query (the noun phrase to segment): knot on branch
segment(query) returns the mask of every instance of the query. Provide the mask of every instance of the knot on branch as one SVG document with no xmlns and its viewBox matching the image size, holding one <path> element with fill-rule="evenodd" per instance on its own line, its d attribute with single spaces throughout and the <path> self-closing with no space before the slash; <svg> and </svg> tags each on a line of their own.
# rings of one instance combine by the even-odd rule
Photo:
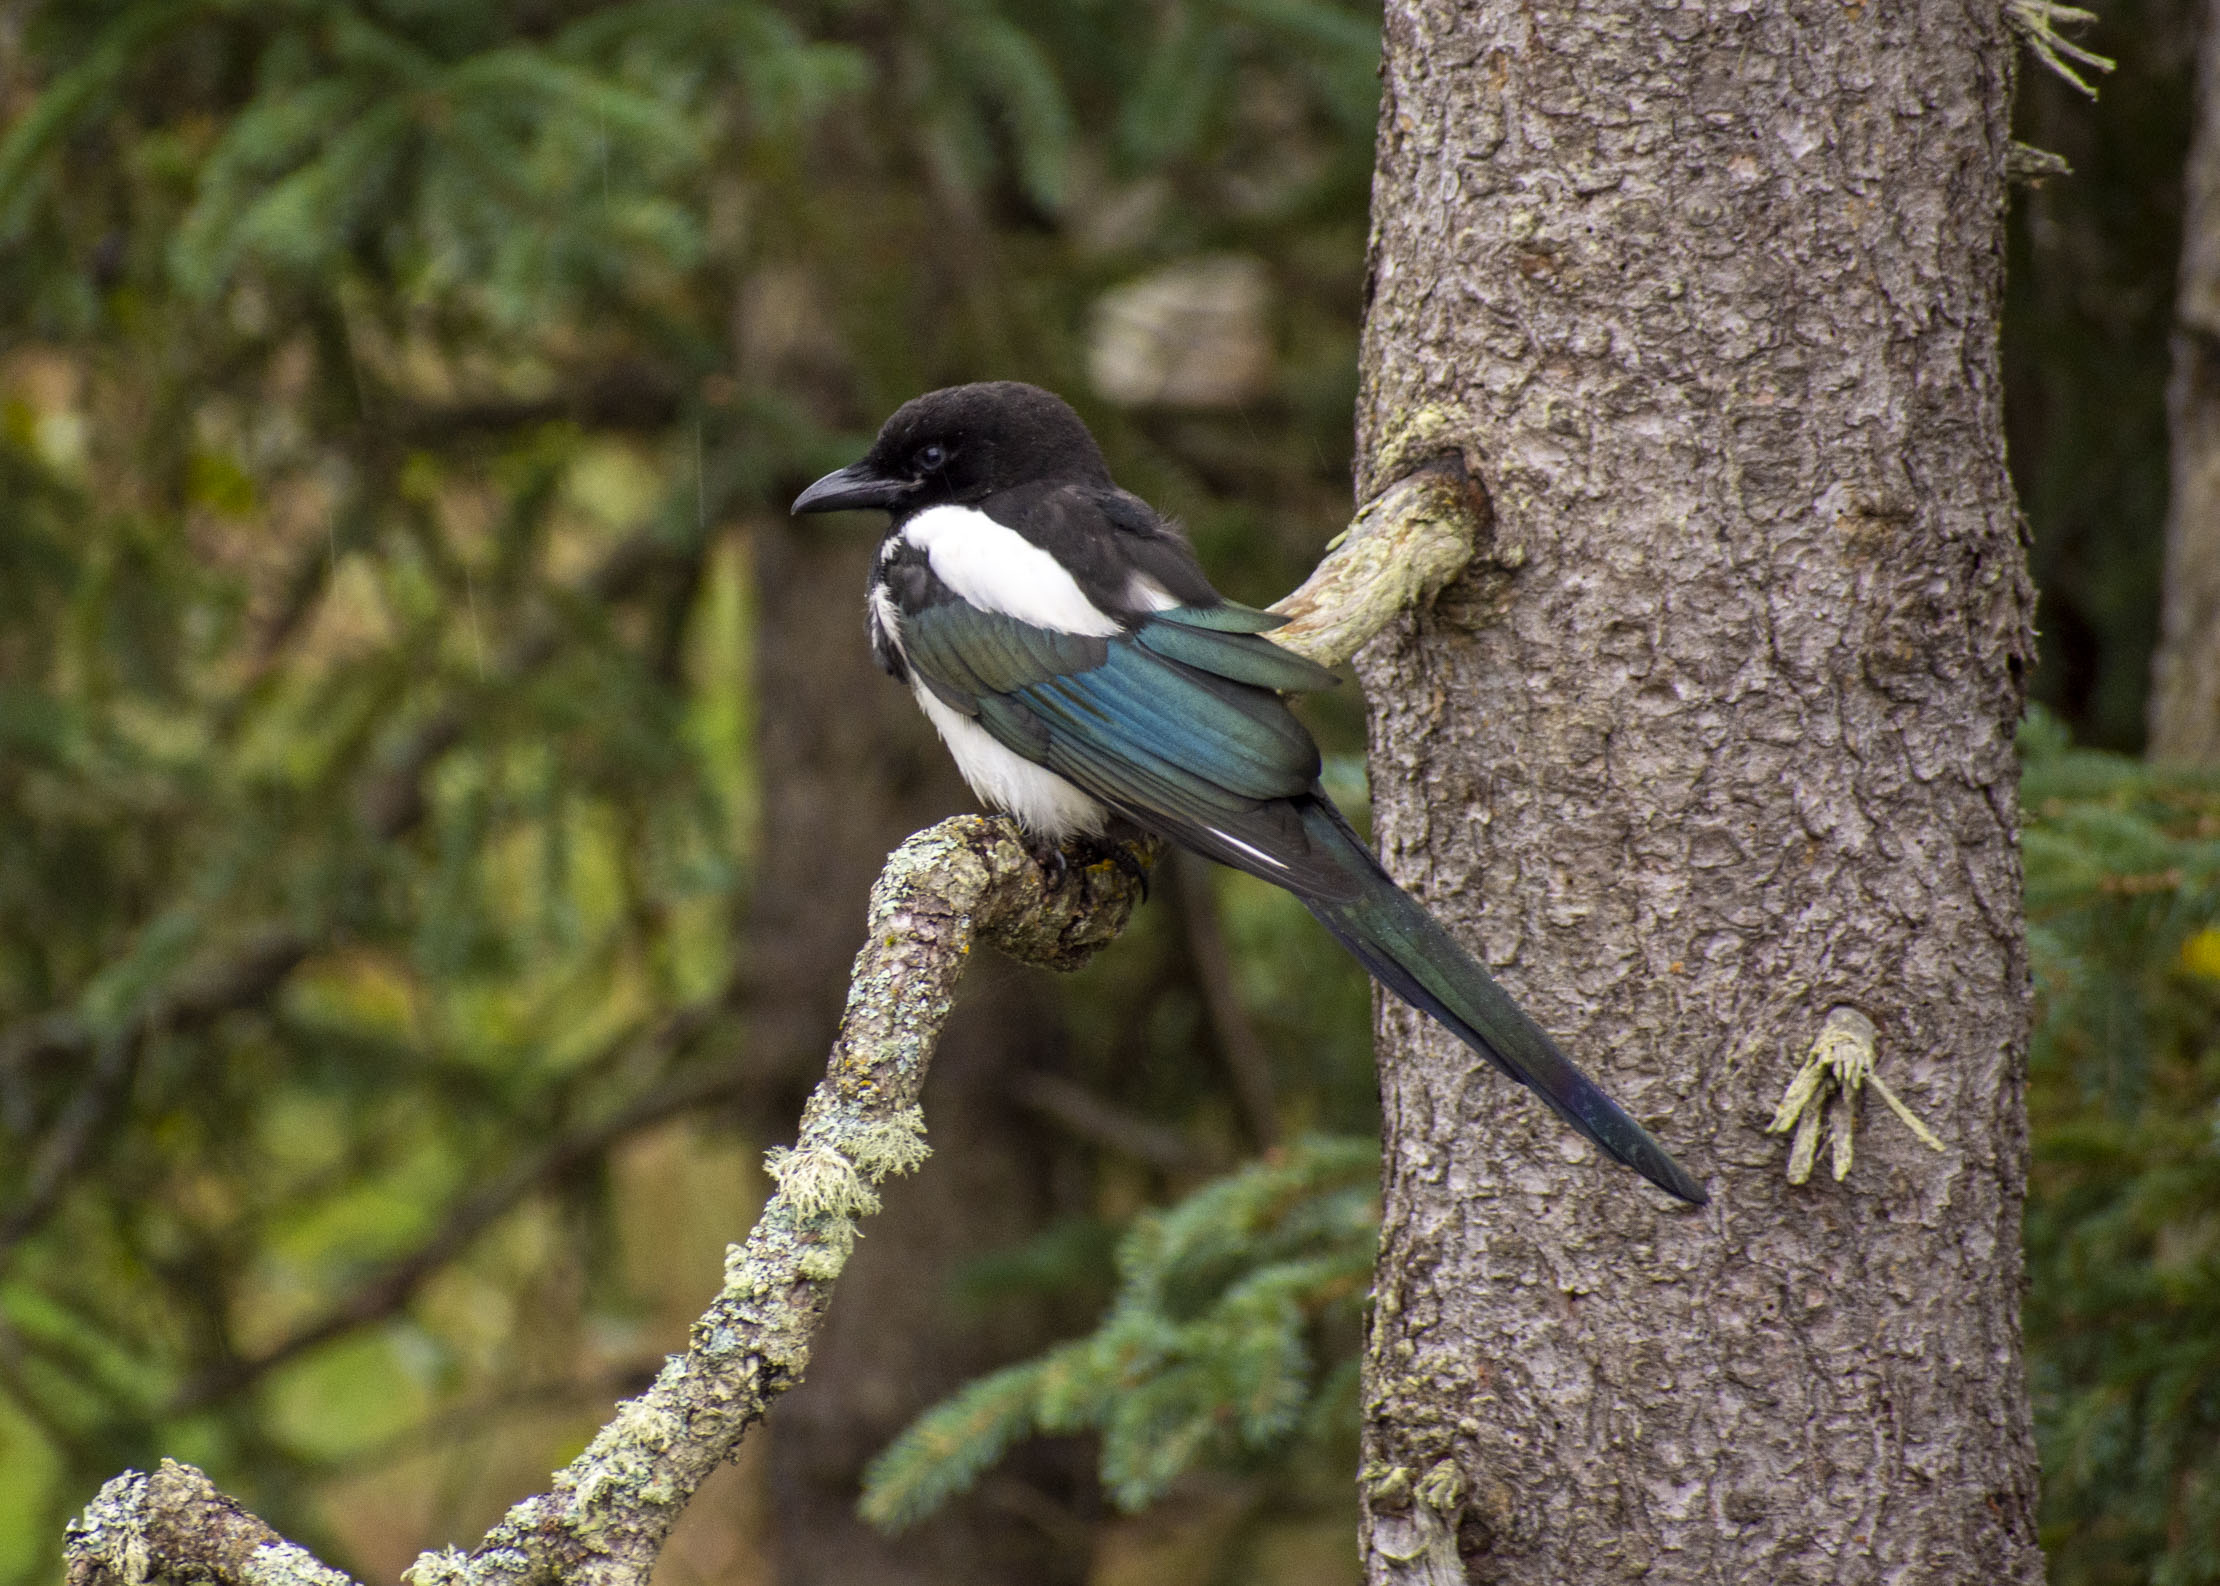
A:
<svg viewBox="0 0 2220 1586">
<path fill-rule="evenodd" d="M 1359 1476 L 1365 1497 L 1371 1551 L 1383 1568 L 1383 1578 L 1397 1586 L 1443 1586 L 1466 1579 L 1457 1541 L 1468 1492 L 1467 1478 L 1454 1460 L 1442 1459 L 1421 1475 L 1405 1465 L 1369 1465 Z"/>
<path fill-rule="evenodd" d="M 1363 506 L 1347 529 L 1329 543 L 1327 555 L 1299 589 L 1270 608 L 1291 621 L 1268 636 L 1276 643 L 1324 666 L 1339 666 L 1403 612 L 1429 602 L 1473 560 L 1490 528 L 1491 514 L 1485 494 L 1469 476 L 1461 457 L 1452 452 L 1421 463 Z"/>
</svg>

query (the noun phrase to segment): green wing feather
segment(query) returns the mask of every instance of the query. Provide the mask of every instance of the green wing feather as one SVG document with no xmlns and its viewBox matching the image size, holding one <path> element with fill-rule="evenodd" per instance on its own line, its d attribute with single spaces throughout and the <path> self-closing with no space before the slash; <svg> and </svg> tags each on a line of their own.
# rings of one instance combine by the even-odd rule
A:
<svg viewBox="0 0 2220 1586">
<path fill-rule="evenodd" d="M 1258 638 L 1169 621 L 1144 623 L 1137 633 L 1106 638 L 1058 633 L 950 601 L 905 617 L 900 631 L 907 664 L 950 706 L 978 719 L 1005 748 L 1054 770 L 1122 808 L 1155 813 L 1160 799 L 1174 802 L 1164 813 L 1229 812 L 1305 792 L 1316 779 L 1320 763 L 1313 739 L 1261 677 L 1287 678 L 1288 686 L 1317 687 L 1333 682 L 1331 674 Z M 1281 619 L 1237 607 L 1230 623 L 1276 623 Z M 1217 619 L 1216 609 L 1179 608 L 1179 614 Z M 1179 635 L 1161 645 L 1153 640 L 1161 631 Z"/>
<path fill-rule="evenodd" d="M 1291 692 L 1321 691 L 1337 685 L 1335 673 L 1246 629 L 1230 631 L 1189 619 L 1197 608 L 1173 608 L 1140 627 L 1136 635 L 1138 642 L 1159 654 L 1223 678 L 1263 688 Z M 1267 613 L 1246 613 L 1249 619 L 1268 619 L 1275 627 L 1286 620 Z M 1215 607 L 1200 614 L 1215 617 Z"/>
</svg>

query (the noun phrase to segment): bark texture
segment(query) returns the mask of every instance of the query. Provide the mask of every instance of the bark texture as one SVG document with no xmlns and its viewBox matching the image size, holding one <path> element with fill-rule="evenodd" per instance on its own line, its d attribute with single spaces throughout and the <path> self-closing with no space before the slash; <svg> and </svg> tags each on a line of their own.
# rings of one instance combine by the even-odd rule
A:
<svg viewBox="0 0 2220 1586">
<path fill-rule="evenodd" d="M 1488 541 L 1467 575 L 1359 655 L 1373 717 L 1374 828 L 1390 867 L 1472 943 L 1513 992 L 1713 1190 L 1711 1207 L 1689 1214 L 1612 1167 L 1431 1024 L 1382 1004 L 1387 1199 L 1367 1383 L 1366 1556 L 1372 1582 L 2037 1582 L 2036 1470 L 2017 1331 L 2027 1009 L 2013 750 L 2033 598 L 2002 450 L 1996 344 L 2011 55 L 1995 6 L 1807 6 L 1390 0 L 1360 418 L 1360 499 L 1441 455 L 1460 455 L 1493 507 Z M 1880 1073 L 1948 1146 L 1936 1156 L 1878 1107 L 1868 1111 L 1851 1176 L 1789 1185 L 1786 1140 L 1765 1133 L 1784 1088 L 1836 1008 L 1873 1020 Z"/>
<path fill-rule="evenodd" d="M 2183 241 L 2168 402 L 2171 437 L 2171 482 L 2159 644 L 2155 655 L 2149 717 L 2149 752 L 2154 759 L 2181 762 L 2220 762 L 2220 4 L 2207 5 L 2199 51 L 2194 134 L 2184 173 Z"/>
</svg>

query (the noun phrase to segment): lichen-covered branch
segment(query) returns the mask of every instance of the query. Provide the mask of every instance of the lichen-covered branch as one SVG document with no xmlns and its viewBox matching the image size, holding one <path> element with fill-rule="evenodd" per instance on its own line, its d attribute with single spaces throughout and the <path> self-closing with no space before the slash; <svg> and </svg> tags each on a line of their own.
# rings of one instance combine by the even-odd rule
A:
<svg viewBox="0 0 2220 1586">
<path fill-rule="evenodd" d="M 808 1101 L 796 1146 L 772 1159 L 779 1186 L 744 1246 L 732 1247 L 722 1289 L 650 1389 L 627 1404 L 544 1494 L 520 1502 L 475 1549 L 425 1555 L 409 1573 L 414 1586 L 505 1586 L 530 1580 L 560 1580 L 568 1586 L 642 1586 L 685 1502 L 807 1365 L 810 1343 L 855 1238 L 854 1218 L 876 1209 L 875 1183 L 924 1159 L 919 1092 L 965 965 L 979 942 L 1044 968 L 1074 969 L 1121 931 L 1139 894 L 1136 883 L 1109 863 L 1074 870 L 1052 890 L 1008 819 L 966 815 L 914 836 L 892 855 L 872 893 L 868 937 L 856 961 L 847 1007 L 824 1079 Z M 141 1586 L 164 1580 L 216 1581 L 222 1586 L 349 1586 L 347 1579 L 281 1539 L 189 1468 L 166 1462 L 157 1474 L 119 1476 L 72 1527 L 66 1545 L 70 1586 Z"/>
<path fill-rule="evenodd" d="M 271 1528 L 217 1490 L 202 1472 L 166 1459 L 154 1473 L 127 1472 L 107 1483 L 90 1506 L 68 1528 L 65 1549 L 67 1586 L 143 1586 L 169 1580 L 215 1581 L 225 1586 L 355 1586 L 350 1578 L 277 1535 Z"/>
</svg>

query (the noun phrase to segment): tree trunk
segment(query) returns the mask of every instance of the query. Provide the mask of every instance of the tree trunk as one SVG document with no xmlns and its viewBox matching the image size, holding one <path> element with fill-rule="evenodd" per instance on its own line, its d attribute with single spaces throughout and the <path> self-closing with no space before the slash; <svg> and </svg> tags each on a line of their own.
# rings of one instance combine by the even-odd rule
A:
<svg viewBox="0 0 2220 1586">
<path fill-rule="evenodd" d="M 1379 1019 L 1386 1140 L 1384 1226 L 1367 1378 L 1366 1559 L 1372 1582 L 2037 1582 L 2036 1469 L 2017 1330 L 2027 1009 L 2012 737 L 2029 647 L 2030 583 L 2003 457 L 1996 348 L 2011 46 L 1995 6 L 1657 7 L 1613 0 L 1509 6 L 1390 0 L 1360 418 L 1360 497 L 1434 456 L 1460 452 L 1493 508 L 1493 549 L 1428 612 L 1389 630 L 1359 658 L 1372 702 L 1374 825 L 1389 866 L 1464 936 L 1544 1025 L 1712 1188 L 1708 1210 L 1682 1211 L 1605 1161 L 1434 1026 L 1387 1002 Z M 1850 1177 L 1791 1187 L 1769 1117 L 1829 1011 L 1847 1004 L 1879 1026 L 1879 1072 L 1948 1144 L 1935 1156 L 1879 1107 L 1868 1111 Z"/>
<path fill-rule="evenodd" d="M 862 1466 L 918 1413 L 973 1378 L 1049 1343 L 1048 1318 L 1017 1305 L 975 1315 L 952 1295 L 953 1281 L 966 1262 L 1024 1241 L 1049 1220 L 1056 1140 L 1012 1105 L 1018 1072 L 1052 1064 L 1061 1049 L 1060 1015 L 1046 975 L 1011 967 L 974 978 L 941 1046 L 926 1093 L 935 1154 L 913 1181 L 903 1181 L 858 1247 L 813 1353 L 809 1381 L 781 1402 L 770 1423 L 770 1475 L 780 1586 L 1050 1586 L 1083 1573 L 1088 1548 L 1056 1511 L 1089 1481 L 1069 1448 L 1031 1447 L 986 1496 L 973 1495 L 898 1539 L 878 1534 L 855 1514 Z M 810 522 L 766 525 L 757 534 L 759 739 L 765 834 L 751 938 L 750 1058 L 791 1085 L 790 1121 L 829 1049 L 865 921 L 865 897 L 887 854 L 915 829 L 974 804 L 907 694 L 873 668 L 863 634 L 862 602 L 873 546 L 870 537 Z M 993 1492 L 1052 1522 L 1014 1519 Z"/>
<path fill-rule="evenodd" d="M 2149 723 L 2151 758 L 2179 762 L 2220 762 L 2220 3 L 2208 6 L 2200 45 L 2195 104 L 2195 131 L 2184 172 L 2183 238 L 2168 405 L 2171 434 L 2171 480 L 2160 640 L 2154 661 Z"/>
</svg>

